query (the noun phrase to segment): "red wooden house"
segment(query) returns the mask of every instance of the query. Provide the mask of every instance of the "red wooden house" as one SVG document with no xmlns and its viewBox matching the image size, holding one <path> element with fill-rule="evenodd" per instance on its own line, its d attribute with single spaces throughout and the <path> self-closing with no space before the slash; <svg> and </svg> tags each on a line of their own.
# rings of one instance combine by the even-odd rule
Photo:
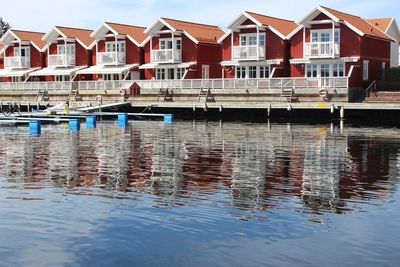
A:
<svg viewBox="0 0 400 267">
<path fill-rule="evenodd" d="M 32 81 L 69 81 L 76 80 L 77 76 L 76 72 L 81 69 L 86 68 L 91 65 L 91 51 L 90 46 L 94 43 L 94 39 L 90 37 L 91 30 L 82 29 L 58 26 L 56 26 L 41 39 L 47 43 L 46 50 L 46 68 L 36 71 L 30 74 Z"/>
<path fill-rule="evenodd" d="M 244 12 L 234 20 L 228 27 L 229 31 L 218 41 L 222 46 L 222 55 L 223 77 L 228 78 L 258 78 L 285 77 L 289 76 L 289 43 L 285 37 L 299 26 L 292 21 L 271 17 L 250 12 Z"/>
<path fill-rule="evenodd" d="M 91 35 L 95 39 L 95 43 L 92 46 L 93 50 L 92 57 L 93 66 L 89 68 L 78 71 L 78 75 L 92 75 L 92 79 L 96 80 L 100 79 L 105 80 L 119 80 L 140 79 L 139 65 L 143 63 L 142 44 L 147 37 L 144 33 L 145 28 L 143 27 L 106 22 L 103 22 Z"/>
<path fill-rule="evenodd" d="M 145 79 L 150 80 L 155 79 L 159 80 L 174 79 L 199 79 L 220 78 L 221 74 L 221 48 L 217 41 L 225 34 L 219 27 L 215 26 L 163 18 L 159 18 L 153 25 L 146 29 L 145 33 L 149 35 L 144 47 L 144 58 L 145 64 L 140 67 L 145 73 Z"/>
<path fill-rule="evenodd" d="M 333 80 L 326 77 L 349 77 L 349 87 L 361 87 L 366 85 L 369 81 L 379 79 L 383 70 L 390 66 L 390 49 L 392 38 L 360 17 L 334 10 L 326 7 L 318 6 L 297 23 L 301 26 L 289 35 L 291 42 L 291 47 L 290 51 L 291 55 L 291 77 L 300 77 L 321 78 L 321 86 L 330 86 L 326 83 Z"/>
<path fill-rule="evenodd" d="M 44 51 L 46 44 L 42 39 L 44 33 L 24 31 L 10 29 L 0 39 L 0 43 L 3 47 L 4 62 L 3 67 L 0 71 L 0 77 L 2 77 L 4 82 L 22 82 L 27 80 L 30 73 L 44 66 Z"/>
</svg>

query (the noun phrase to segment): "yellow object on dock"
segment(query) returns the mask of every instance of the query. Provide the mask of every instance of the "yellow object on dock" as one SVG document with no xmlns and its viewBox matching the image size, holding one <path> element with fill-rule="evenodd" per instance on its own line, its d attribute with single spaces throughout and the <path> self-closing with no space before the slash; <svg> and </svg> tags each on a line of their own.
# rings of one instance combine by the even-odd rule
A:
<svg viewBox="0 0 400 267">
<path fill-rule="evenodd" d="M 69 114 L 69 107 L 67 103 L 65 103 L 64 106 L 64 114 L 67 115 Z"/>
</svg>

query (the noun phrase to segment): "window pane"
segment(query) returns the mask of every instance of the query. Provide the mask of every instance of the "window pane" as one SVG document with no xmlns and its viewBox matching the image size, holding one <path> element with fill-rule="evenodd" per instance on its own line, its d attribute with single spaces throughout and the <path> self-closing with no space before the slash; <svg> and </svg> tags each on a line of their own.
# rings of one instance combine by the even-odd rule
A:
<svg viewBox="0 0 400 267">
<path fill-rule="evenodd" d="M 316 32 L 312 32 L 311 35 L 311 42 L 318 42 L 318 33 Z"/>
<path fill-rule="evenodd" d="M 246 36 L 242 36 L 240 37 L 241 41 L 241 46 L 246 46 L 247 42 L 246 41 Z"/>
<path fill-rule="evenodd" d="M 264 35 L 260 35 L 259 45 L 262 46 L 266 45 L 265 44 L 265 35 L 263 34 Z"/>
</svg>

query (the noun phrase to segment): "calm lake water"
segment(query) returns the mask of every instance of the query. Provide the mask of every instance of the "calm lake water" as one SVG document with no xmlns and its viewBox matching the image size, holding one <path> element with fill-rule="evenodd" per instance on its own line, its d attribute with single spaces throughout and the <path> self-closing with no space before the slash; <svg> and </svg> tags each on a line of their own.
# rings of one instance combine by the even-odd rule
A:
<svg viewBox="0 0 400 267">
<path fill-rule="evenodd" d="M 67 125 L 43 125 L 41 137 L 28 136 L 26 126 L 0 128 L 0 266 L 399 266 L 400 260 L 400 129 L 379 127 L 372 128 L 347 125 L 342 129 L 337 125 L 276 124 L 201 122 L 176 122 L 170 125 L 153 122 L 131 122 L 128 128 L 119 128 L 115 122 L 99 123 L 97 129 L 87 129 L 83 124 L 80 133 L 69 133 Z"/>
</svg>

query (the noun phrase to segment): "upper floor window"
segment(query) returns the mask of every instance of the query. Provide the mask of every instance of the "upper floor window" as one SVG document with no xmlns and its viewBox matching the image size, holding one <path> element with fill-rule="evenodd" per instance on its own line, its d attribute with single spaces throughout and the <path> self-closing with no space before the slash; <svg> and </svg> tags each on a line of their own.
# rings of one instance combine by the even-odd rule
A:
<svg viewBox="0 0 400 267">
<path fill-rule="evenodd" d="M 126 49 L 125 43 L 124 41 L 120 41 L 118 42 L 107 42 L 106 45 L 106 52 L 116 52 L 125 53 Z"/>
<path fill-rule="evenodd" d="M 172 39 L 160 39 L 160 50 L 169 50 L 173 48 L 172 41 Z M 181 39 L 175 39 L 175 49 L 180 50 L 181 50 Z"/>
<path fill-rule="evenodd" d="M 330 29 L 322 30 L 311 30 L 311 38 L 310 36 L 311 42 L 331 42 L 334 40 L 335 43 L 339 43 L 340 39 L 340 30 L 338 29 L 336 29 L 334 35 L 332 39 L 332 30 Z"/>
<path fill-rule="evenodd" d="M 255 34 L 244 34 L 240 36 L 240 45 L 243 46 L 256 46 L 257 44 L 257 35 Z M 263 32 L 259 37 L 259 44 L 260 46 L 264 46 L 265 44 L 265 35 Z"/>
<path fill-rule="evenodd" d="M 65 54 L 73 56 L 75 56 L 75 45 L 73 44 L 69 44 L 65 45 L 61 44 L 57 46 L 57 54 Z"/>
<path fill-rule="evenodd" d="M 26 57 L 30 58 L 30 47 L 15 47 L 14 50 L 14 56 Z"/>
</svg>

